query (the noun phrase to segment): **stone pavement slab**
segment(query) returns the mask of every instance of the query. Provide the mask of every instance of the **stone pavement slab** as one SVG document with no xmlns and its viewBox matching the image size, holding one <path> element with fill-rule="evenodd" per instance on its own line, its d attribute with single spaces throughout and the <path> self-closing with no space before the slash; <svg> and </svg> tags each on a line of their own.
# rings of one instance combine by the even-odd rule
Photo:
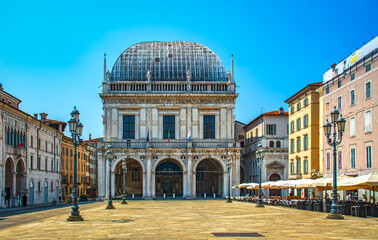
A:
<svg viewBox="0 0 378 240">
<path fill-rule="evenodd" d="M 80 222 L 67 222 L 66 219 L 70 212 L 69 208 L 49 210 L 37 213 L 28 213 L 17 216 L 8 217 L 0 221 L 0 228 L 3 221 L 19 221 L 17 225 L 0 230 L 1 239 L 378 239 L 378 218 L 360 218 L 345 216 L 345 220 L 334 220 L 326 219 L 327 213 L 322 213 L 275 206 L 267 206 L 263 208 L 255 208 L 254 204 L 242 202 L 225 203 L 225 200 L 192 200 L 181 200 L 176 201 L 128 201 L 128 205 L 121 205 L 119 200 L 114 203 L 116 210 L 105 210 L 106 202 L 99 202 L 81 206 L 80 212 L 86 221 Z M 34 219 L 34 214 L 43 214 L 44 218 L 22 223 L 22 218 Z M 247 234 L 256 233 L 265 237 L 236 237 L 235 235 Z M 211 233 L 225 233 L 226 236 L 216 237 Z"/>
</svg>

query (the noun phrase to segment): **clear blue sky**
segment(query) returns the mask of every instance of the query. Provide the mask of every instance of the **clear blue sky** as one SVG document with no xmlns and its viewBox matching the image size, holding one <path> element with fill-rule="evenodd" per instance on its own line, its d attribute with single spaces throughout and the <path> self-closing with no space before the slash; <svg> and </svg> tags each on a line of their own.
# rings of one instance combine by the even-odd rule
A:
<svg viewBox="0 0 378 240">
<path fill-rule="evenodd" d="M 283 101 L 308 84 L 322 80 L 322 75 L 333 63 L 338 62 L 377 35 L 378 29 L 378 1 L 262 1 L 205 1 L 87 1 L 1 1 L 0 6 L 0 80 L 5 90 L 22 100 L 20 108 L 30 114 L 45 112 L 49 114 L 48 118 L 67 121 L 74 104 L 80 111 L 84 129 L 84 138 L 102 136 L 102 106 L 99 96 L 103 73 L 103 53 L 107 53 L 109 71 L 119 55 L 128 47 L 141 41 L 168 41 L 181 40 L 197 42 L 207 46 L 217 54 L 223 62 L 228 71 L 230 67 L 230 55 L 234 53 L 235 69 L 235 79 L 239 95 L 236 106 L 236 120 L 247 123 L 259 115 L 262 107 L 264 112 L 276 110 L 282 106 L 287 111 L 287 106 Z"/>
</svg>

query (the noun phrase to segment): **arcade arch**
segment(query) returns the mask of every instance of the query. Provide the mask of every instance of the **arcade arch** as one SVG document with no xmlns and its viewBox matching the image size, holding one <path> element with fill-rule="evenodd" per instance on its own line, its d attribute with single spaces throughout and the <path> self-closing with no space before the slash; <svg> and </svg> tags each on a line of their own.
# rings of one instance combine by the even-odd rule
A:
<svg viewBox="0 0 378 240">
<path fill-rule="evenodd" d="M 20 198 L 24 195 L 26 194 L 26 171 L 24 161 L 21 159 L 19 159 L 17 163 L 16 170 L 16 196 L 19 196 Z"/>
<path fill-rule="evenodd" d="M 143 168 L 139 161 L 131 158 L 127 158 L 126 161 L 127 171 L 125 175 L 125 190 L 127 195 L 129 196 L 133 194 L 137 197 L 142 197 L 143 193 Z M 123 195 L 123 171 L 122 166 L 123 158 L 115 166 L 114 172 L 115 174 L 115 195 L 119 197 Z"/>
<path fill-rule="evenodd" d="M 183 168 L 178 160 L 171 158 L 167 158 L 169 159 L 164 159 L 159 162 L 156 167 L 155 172 L 155 191 L 156 197 L 161 197 L 165 195 L 167 197 L 174 197 L 172 196 L 178 197 L 183 196 Z"/>
<path fill-rule="evenodd" d="M 223 184 L 223 173 L 222 166 L 219 161 L 211 158 L 207 158 L 200 161 L 197 165 L 195 169 L 196 173 L 196 197 L 203 197 L 205 193 L 211 197 L 214 193 L 218 196 L 222 196 Z"/>
<path fill-rule="evenodd" d="M 14 194 L 13 190 L 14 186 L 13 183 L 14 165 L 12 158 L 8 158 L 6 161 L 5 168 L 6 172 L 5 173 L 5 204 L 9 207 L 11 203 L 10 202 L 11 196 L 15 195 Z"/>
</svg>

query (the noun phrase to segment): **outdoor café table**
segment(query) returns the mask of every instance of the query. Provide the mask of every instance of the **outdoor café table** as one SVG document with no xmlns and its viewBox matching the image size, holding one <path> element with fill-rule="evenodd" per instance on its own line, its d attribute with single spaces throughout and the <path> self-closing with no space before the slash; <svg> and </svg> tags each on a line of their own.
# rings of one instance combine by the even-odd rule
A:
<svg viewBox="0 0 378 240">
<path fill-rule="evenodd" d="M 342 204 L 341 205 L 340 212 L 344 215 L 351 215 L 351 208 L 352 204 L 350 202 L 346 202 Z"/>
<path fill-rule="evenodd" d="M 314 205 L 314 210 L 319 212 L 323 212 L 323 204 L 319 202 L 315 202 Z"/>
<path fill-rule="evenodd" d="M 368 215 L 369 216 L 378 217 L 378 209 L 377 205 L 373 204 L 371 204 L 369 208 Z"/>
<path fill-rule="evenodd" d="M 363 205 L 358 205 L 356 206 L 352 206 L 351 209 L 351 214 L 352 216 L 361 217 L 367 217 L 367 206 Z"/>
<path fill-rule="evenodd" d="M 309 200 L 311 201 L 306 201 L 306 210 L 313 211 L 314 210 L 313 205 L 313 201 Z"/>
</svg>

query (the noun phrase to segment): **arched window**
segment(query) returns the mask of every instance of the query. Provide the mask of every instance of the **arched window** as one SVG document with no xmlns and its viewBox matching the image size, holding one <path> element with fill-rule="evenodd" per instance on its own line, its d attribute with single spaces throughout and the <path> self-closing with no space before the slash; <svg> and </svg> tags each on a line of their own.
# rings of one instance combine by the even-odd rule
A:
<svg viewBox="0 0 378 240">
<path fill-rule="evenodd" d="M 269 147 L 272 148 L 274 148 L 274 141 L 270 141 L 269 143 Z"/>
<path fill-rule="evenodd" d="M 280 141 L 276 141 L 276 148 L 280 148 L 281 146 L 281 145 Z"/>
</svg>

